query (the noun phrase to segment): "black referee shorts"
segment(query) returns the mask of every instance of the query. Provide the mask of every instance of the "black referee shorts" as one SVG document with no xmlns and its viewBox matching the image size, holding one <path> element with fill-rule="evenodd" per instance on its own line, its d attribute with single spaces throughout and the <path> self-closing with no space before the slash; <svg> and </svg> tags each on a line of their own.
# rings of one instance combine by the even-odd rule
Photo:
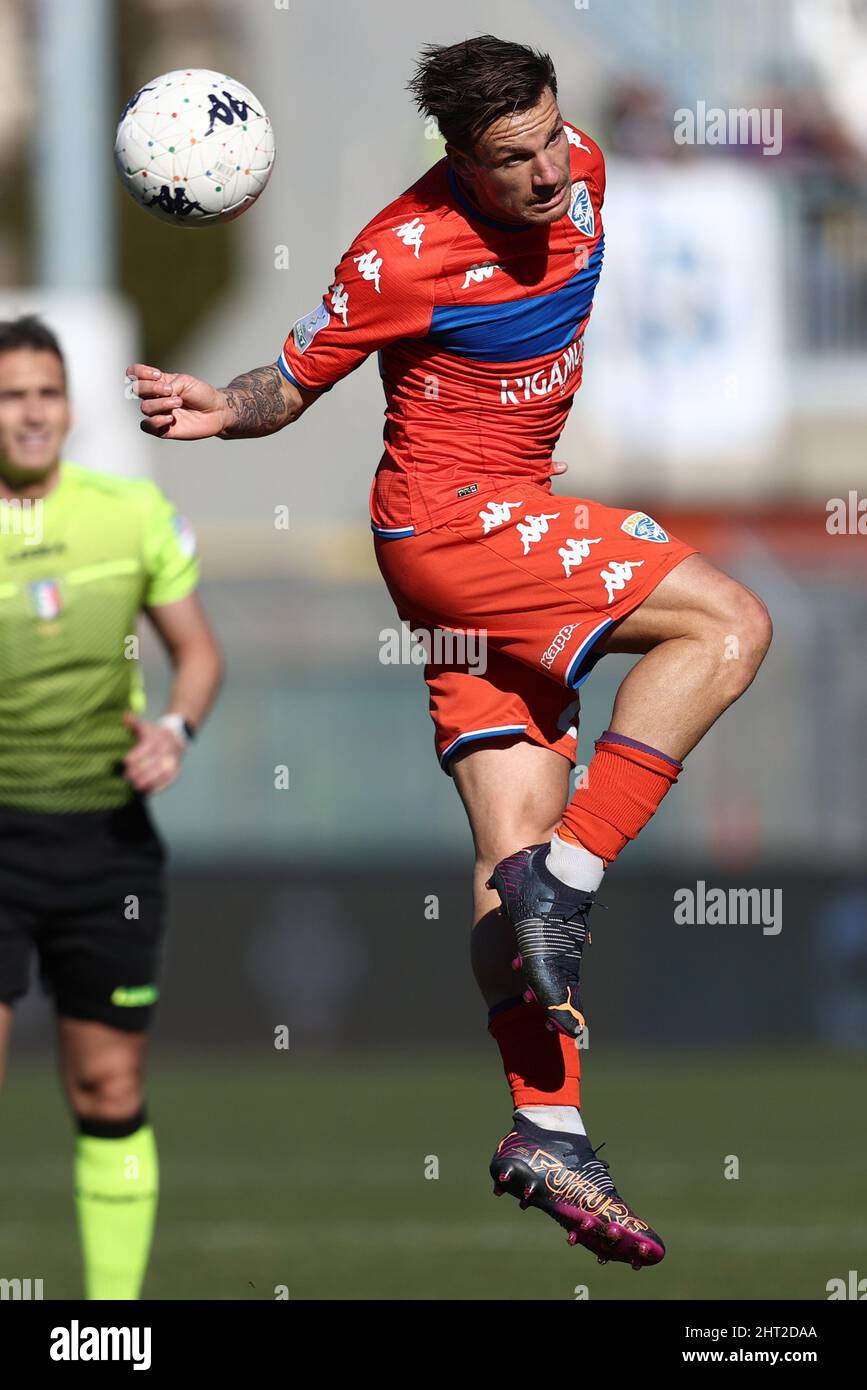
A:
<svg viewBox="0 0 867 1390">
<path fill-rule="evenodd" d="M 59 1016 L 101 1022 L 127 1032 L 147 1029 L 156 999 L 160 949 L 164 928 L 164 848 L 142 801 L 136 798 L 117 810 L 67 814 L 41 814 L 0 806 L 0 1003 L 11 1005 L 28 990 L 32 954 L 36 953 L 43 985 L 54 998 Z"/>
</svg>

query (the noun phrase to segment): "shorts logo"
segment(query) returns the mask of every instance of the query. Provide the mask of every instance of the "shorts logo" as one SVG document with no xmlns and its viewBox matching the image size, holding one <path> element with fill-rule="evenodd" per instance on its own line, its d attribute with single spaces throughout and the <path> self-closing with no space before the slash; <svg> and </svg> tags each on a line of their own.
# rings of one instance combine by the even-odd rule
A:
<svg viewBox="0 0 867 1390">
<path fill-rule="evenodd" d="M 149 1005 L 154 1003 L 158 997 L 160 991 L 156 985 L 142 985 L 131 987 L 116 987 L 112 992 L 110 1001 L 113 1005 L 121 1007 L 140 1007 Z"/>
<path fill-rule="evenodd" d="M 627 582 L 632 579 L 634 569 L 642 566 L 644 562 L 624 562 L 612 561 L 609 568 L 600 571 L 600 576 L 605 584 L 609 604 L 613 601 L 615 593 L 623 590 Z"/>
<path fill-rule="evenodd" d="M 457 497 L 458 499 L 473 495 L 478 492 L 478 485 L 474 483 L 473 484 L 467 485 L 457 490 Z"/>
<path fill-rule="evenodd" d="M 485 509 L 479 512 L 479 518 L 483 524 L 483 533 L 487 534 L 493 529 L 510 521 L 512 510 L 523 506 L 523 501 L 516 502 L 490 502 Z"/>
<path fill-rule="evenodd" d="M 594 212 L 590 195 L 584 180 L 571 184 L 571 200 L 569 216 L 578 231 L 583 235 L 590 237 L 594 236 L 595 226 Z"/>
<path fill-rule="evenodd" d="M 567 624 L 558 631 L 551 643 L 541 657 L 541 665 L 547 669 L 551 669 L 557 656 L 564 650 L 569 639 L 577 628 L 578 624 Z"/>
<path fill-rule="evenodd" d="M 558 554 L 562 560 L 565 576 L 570 577 L 572 570 L 582 564 L 584 559 L 589 558 L 591 545 L 601 543 L 601 538 L 573 538 L 567 538 L 566 544 L 558 549 Z"/>
<path fill-rule="evenodd" d="M 42 580 L 30 584 L 30 594 L 37 616 L 42 619 L 49 620 L 57 616 L 62 608 L 62 603 L 59 582 L 54 580 Z"/>
<path fill-rule="evenodd" d="M 524 557 L 528 554 L 531 545 L 538 543 L 542 536 L 548 533 L 548 524 L 550 520 L 557 519 L 560 513 L 552 514 L 526 515 L 525 521 L 517 523 L 517 530 L 522 540 Z"/>
<path fill-rule="evenodd" d="M 319 330 L 328 324 L 330 316 L 326 305 L 323 301 L 316 309 L 296 322 L 292 328 L 295 344 L 299 352 L 303 354 Z"/>
<path fill-rule="evenodd" d="M 640 539 L 660 543 L 669 543 L 669 537 L 665 530 L 649 516 L 642 512 L 634 512 L 621 523 L 621 529 L 628 534 Z"/>
</svg>

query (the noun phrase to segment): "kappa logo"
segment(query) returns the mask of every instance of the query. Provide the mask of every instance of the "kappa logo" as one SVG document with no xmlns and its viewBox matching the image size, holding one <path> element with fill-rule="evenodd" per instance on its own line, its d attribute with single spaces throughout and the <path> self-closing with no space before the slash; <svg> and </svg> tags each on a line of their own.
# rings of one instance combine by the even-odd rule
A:
<svg viewBox="0 0 867 1390">
<path fill-rule="evenodd" d="M 633 569 L 643 566 L 644 562 L 624 562 L 612 561 L 609 569 L 600 570 L 600 577 L 604 582 L 608 596 L 608 603 L 613 602 L 615 592 L 622 591 L 627 583 L 633 576 Z"/>
<path fill-rule="evenodd" d="M 648 515 L 642 512 L 634 512 L 623 521 L 620 529 L 636 538 L 657 543 L 669 543 L 669 537 L 666 531 Z"/>
<path fill-rule="evenodd" d="M 464 282 L 461 288 L 466 289 L 471 283 L 480 283 L 488 279 L 492 278 L 493 274 L 496 269 L 503 269 L 499 263 L 487 262 L 475 264 L 467 270 Z"/>
<path fill-rule="evenodd" d="M 563 563 L 564 572 L 567 578 L 571 575 L 572 570 L 580 565 L 589 557 L 591 545 L 600 543 L 602 538 L 568 538 L 564 547 L 558 548 L 558 553 Z"/>
<path fill-rule="evenodd" d="M 298 320 L 294 325 L 292 330 L 296 347 L 301 354 L 305 352 L 318 331 L 329 323 L 330 315 L 327 307 L 323 301 L 315 310 Z"/>
<path fill-rule="evenodd" d="M 377 256 L 376 247 L 369 251 L 353 258 L 364 280 L 373 282 L 376 292 L 380 293 L 380 273 L 383 263 L 382 258 Z"/>
<path fill-rule="evenodd" d="M 395 233 L 406 246 L 414 249 L 415 258 L 419 260 L 419 254 L 421 247 L 422 237 L 425 230 L 425 224 L 416 216 L 412 220 L 393 229 Z"/>
<path fill-rule="evenodd" d="M 332 308 L 335 314 L 340 317 L 345 327 L 348 327 L 348 294 L 342 282 L 334 285 L 330 289 Z"/>
<path fill-rule="evenodd" d="M 541 514 L 537 516 L 527 515 L 525 520 L 517 523 L 517 531 L 522 538 L 523 553 L 526 557 L 532 544 L 536 544 L 548 530 L 548 524 L 550 520 L 557 519 L 560 514 Z"/>
<path fill-rule="evenodd" d="M 569 639 L 577 628 L 578 624 L 566 624 L 559 630 L 546 650 L 541 657 L 541 665 L 547 669 L 551 669 L 557 657 L 565 648 Z"/>
<path fill-rule="evenodd" d="M 487 535 L 491 530 L 510 521 L 511 517 L 511 510 L 524 506 L 522 501 L 516 502 L 490 502 L 484 510 L 479 512 L 479 518 L 483 524 L 483 534 Z"/>
<path fill-rule="evenodd" d="M 578 231 L 584 236 L 593 237 L 595 230 L 595 220 L 593 206 L 586 184 L 583 180 L 573 183 L 571 187 L 570 218 Z"/>
<path fill-rule="evenodd" d="M 581 149 L 592 155 L 592 150 L 582 142 L 581 132 L 565 126 L 568 143 L 576 148 Z"/>
</svg>

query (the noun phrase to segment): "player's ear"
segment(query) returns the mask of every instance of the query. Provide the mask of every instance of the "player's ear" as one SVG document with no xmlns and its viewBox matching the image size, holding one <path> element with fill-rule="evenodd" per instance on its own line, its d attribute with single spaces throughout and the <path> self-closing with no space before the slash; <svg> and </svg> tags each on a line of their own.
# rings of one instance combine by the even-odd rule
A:
<svg viewBox="0 0 867 1390">
<path fill-rule="evenodd" d="M 471 160 L 467 152 L 447 141 L 445 145 L 445 152 L 450 162 L 457 173 L 466 176 L 470 174 L 471 170 Z"/>
</svg>

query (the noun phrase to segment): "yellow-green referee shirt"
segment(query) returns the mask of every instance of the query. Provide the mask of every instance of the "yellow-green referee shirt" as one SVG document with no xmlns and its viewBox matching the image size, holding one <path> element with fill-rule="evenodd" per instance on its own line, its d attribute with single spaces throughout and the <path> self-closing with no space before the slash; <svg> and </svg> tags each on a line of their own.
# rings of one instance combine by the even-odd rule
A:
<svg viewBox="0 0 867 1390">
<path fill-rule="evenodd" d="M 120 774 L 119 764 L 134 740 L 122 720 L 125 711 L 145 708 L 136 639 L 137 621 L 142 608 L 172 603 L 192 593 L 199 578 L 193 533 L 153 482 L 104 475 L 64 461 L 56 488 L 44 499 L 22 504 L 0 501 L 0 804 L 38 812 L 79 812 L 114 808 L 129 800 L 133 791 Z"/>
</svg>

